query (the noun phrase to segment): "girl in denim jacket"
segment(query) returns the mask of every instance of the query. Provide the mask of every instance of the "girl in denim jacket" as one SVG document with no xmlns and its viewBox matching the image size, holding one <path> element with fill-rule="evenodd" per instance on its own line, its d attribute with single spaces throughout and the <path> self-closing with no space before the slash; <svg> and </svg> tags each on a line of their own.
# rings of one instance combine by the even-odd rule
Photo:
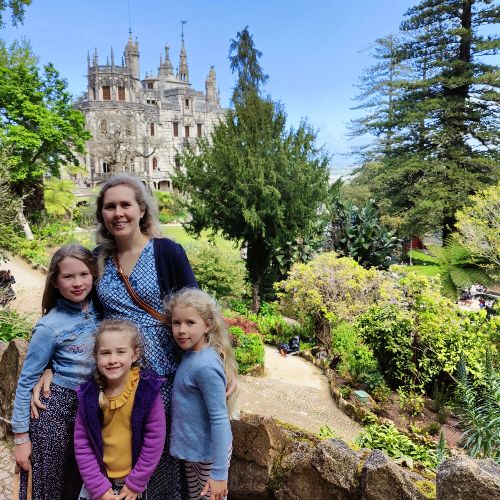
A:
<svg viewBox="0 0 500 500">
<path fill-rule="evenodd" d="M 76 387 L 88 379 L 95 366 L 92 354 L 94 333 L 97 328 L 99 319 L 90 297 L 97 272 L 96 264 L 90 251 L 78 245 L 68 245 L 60 248 L 53 256 L 49 268 L 42 300 L 42 317 L 35 326 L 16 391 L 12 421 L 12 427 L 15 434 L 14 458 L 21 469 L 20 500 L 26 497 L 28 470 L 32 467 L 33 500 L 68 500 L 77 498 L 82 484 L 74 455 L 73 436 L 77 407 Z M 38 419 L 30 418 L 30 393 L 48 364 L 51 364 L 54 373 L 50 398 L 43 398 L 44 410 L 40 412 Z"/>
</svg>

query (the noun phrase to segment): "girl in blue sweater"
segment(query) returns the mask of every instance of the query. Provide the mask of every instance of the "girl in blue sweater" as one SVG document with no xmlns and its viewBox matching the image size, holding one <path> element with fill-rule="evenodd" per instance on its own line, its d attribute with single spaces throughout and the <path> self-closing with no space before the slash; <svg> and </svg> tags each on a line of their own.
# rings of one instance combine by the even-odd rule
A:
<svg viewBox="0 0 500 500">
<path fill-rule="evenodd" d="M 175 376 L 172 399 L 172 417 L 170 454 L 184 461 L 190 499 L 209 498 L 213 500 L 223 500 L 228 494 L 228 470 L 232 447 L 232 437 L 228 411 L 231 412 L 234 405 L 235 394 L 231 395 L 226 403 L 226 385 L 231 383 L 237 372 L 236 364 L 232 351 L 225 322 L 216 301 L 208 294 L 198 289 L 185 288 L 166 301 L 166 311 L 175 341 L 184 352 L 183 358 Z"/>
</svg>

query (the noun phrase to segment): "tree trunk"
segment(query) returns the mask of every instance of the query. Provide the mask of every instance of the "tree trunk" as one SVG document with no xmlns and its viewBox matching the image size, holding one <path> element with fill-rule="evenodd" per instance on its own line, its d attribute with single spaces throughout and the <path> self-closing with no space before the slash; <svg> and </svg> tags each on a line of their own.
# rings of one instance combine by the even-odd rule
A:
<svg viewBox="0 0 500 500">
<path fill-rule="evenodd" d="M 254 313 L 258 313 L 261 304 L 260 295 L 260 279 L 259 282 L 257 282 L 253 283 L 252 288 L 253 295 L 252 302 L 252 310 Z"/>
<path fill-rule="evenodd" d="M 26 239 L 30 241 L 34 240 L 34 236 L 31 229 L 28 221 L 25 216 L 23 210 L 23 209 L 22 205 L 18 212 L 17 216 L 25 234 Z"/>
</svg>

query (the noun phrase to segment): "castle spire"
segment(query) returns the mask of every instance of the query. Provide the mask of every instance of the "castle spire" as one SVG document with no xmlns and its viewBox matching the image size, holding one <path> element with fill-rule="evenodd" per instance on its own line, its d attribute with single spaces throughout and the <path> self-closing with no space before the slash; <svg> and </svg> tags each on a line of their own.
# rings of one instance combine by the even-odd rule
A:
<svg viewBox="0 0 500 500">
<path fill-rule="evenodd" d="M 205 84 L 206 96 L 208 101 L 213 104 L 219 104 L 219 95 L 217 90 L 216 75 L 214 66 L 211 66 L 209 73 L 206 79 Z"/>
<path fill-rule="evenodd" d="M 189 82 L 189 73 L 187 61 L 187 57 L 185 48 L 184 43 L 184 35 L 183 28 L 187 21 L 181 21 L 181 28 L 182 26 L 181 35 L 181 45 L 179 65 L 177 76 L 178 80 Z"/>
<path fill-rule="evenodd" d="M 111 47 L 111 66 L 114 67 L 115 63 L 114 58 L 114 54 L 113 47 Z"/>
</svg>

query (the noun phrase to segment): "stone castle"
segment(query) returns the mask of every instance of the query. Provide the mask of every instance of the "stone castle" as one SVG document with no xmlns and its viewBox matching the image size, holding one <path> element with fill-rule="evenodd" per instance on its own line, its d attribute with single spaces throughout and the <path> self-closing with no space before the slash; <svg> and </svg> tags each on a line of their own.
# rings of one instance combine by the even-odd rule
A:
<svg viewBox="0 0 500 500">
<path fill-rule="evenodd" d="M 160 55 L 160 62 L 157 75 L 147 74 L 141 81 L 139 46 L 137 40 L 133 42 L 131 32 L 120 64 L 116 64 L 113 49 L 105 65 L 99 64 L 97 49 L 92 57 L 88 56 L 88 92 L 77 101 L 76 107 L 84 113 L 87 127 L 93 138 L 87 142 L 87 153 L 79 162 L 88 169 L 88 176 L 82 179 L 87 188 L 96 185 L 111 175 L 120 172 L 131 172 L 138 176 L 151 189 L 169 191 L 173 189 L 172 177 L 175 171 L 181 167 L 178 156 L 188 144 L 195 147 L 197 137 L 209 137 L 215 125 L 226 112 L 220 105 L 220 96 L 217 88 L 215 69 L 211 67 L 205 82 L 205 92 L 193 90 L 189 81 L 189 71 L 183 33 L 181 37 L 181 45 L 178 69 L 175 73 L 170 59 L 168 45 L 164 50 L 164 55 Z"/>
</svg>

